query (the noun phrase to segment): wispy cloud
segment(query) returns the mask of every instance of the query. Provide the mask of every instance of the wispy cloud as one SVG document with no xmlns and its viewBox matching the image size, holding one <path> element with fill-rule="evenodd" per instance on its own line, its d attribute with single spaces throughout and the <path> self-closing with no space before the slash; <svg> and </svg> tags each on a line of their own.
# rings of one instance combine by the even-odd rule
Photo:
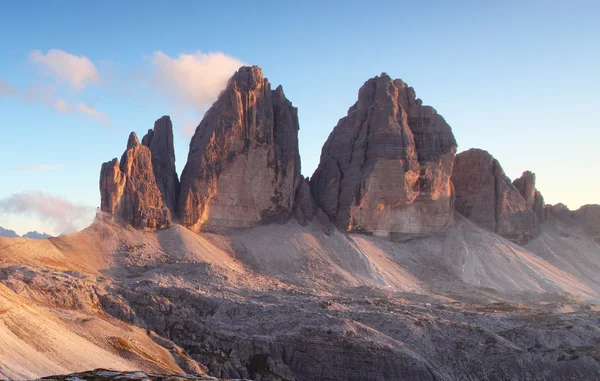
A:
<svg viewBox="0 0 600 381">
<path fill-rule="evenodd" d="M 92 221 L 94 214 L 94 208 L 89 206 L 74 204 L 60 197 L 40 192 L 23 192 L 0 200 L 0 212 L 8 214 L 20 215 L 38 218 L 47 223 L 55 224 L 55 230 L 61 232 L 79 230 L 85 227 Z"/>
<path fill-rule="evenodd" d="M 36 166 L 28 166 L 20 167 L 8 168 L 9 173 L 10 172 L 43 172 L 56 170 L 59 167 L 55 165 L 38 165 Z"/>
<path fill-rule="evenodd" d="M 18 92 L 16 90 L 11 84 L 0 78 L 0 97 L 3 96 L 9 96 L 14 95 Z"/>
<path fill-rule="evenodd" d="M 57 86 L 53 85 L 47 85 L 35 82 L 26 89 L 21 91 L 17 89 L 4 80 L 0 79 L 0 96 L 4 94 L 3 89 L 7 89 L 5 95 L 13 95 L 27 102 L 39 104 L 52 108 L 63 114 L 78 114 L 82 116 L 99 120 L 105 127 L 112 127 L 111 119 L 109 115 L 85 103 L 80 102 L 74 103 L 68 101 L 57 96 Z"/>
<path fill-rule="evenodd" d="M 212 105 L 226 85 L 228 80 L 238 68 L 244 65 L 243 61 L 220 52 L 207 53 L 197 52 L 190 54 L 181 54 L 175 58 L 169 56 L 160 51 L 156 51 L 151 58 L 153 76 L 152 84 L 174 102 L 178 108 L 183 109 L 198 116 L 196 125 L 199 121 L 199 116 L 203 113 Z M 193 130 L 187 120 L 182 132 L 190 136 Z"/>
<path fill-rule="evenodd" d="M 51 49 L 45 54 L 38 50 L 31 52 L 30 57 L 32 61 L 41 69 L 44 74 L 54 77 L 61 81 L 68 83 L 74 90 L 79 91 L 91 84 L 100 80 L 100 72 L 93 62 L 87 56 L 77 56 L 59 49 Z"/>
</svg>

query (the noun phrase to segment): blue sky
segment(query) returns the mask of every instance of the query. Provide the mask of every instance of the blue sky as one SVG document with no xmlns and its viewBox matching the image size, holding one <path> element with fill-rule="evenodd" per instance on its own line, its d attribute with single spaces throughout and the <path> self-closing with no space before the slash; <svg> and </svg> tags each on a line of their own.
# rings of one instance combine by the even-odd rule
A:
<svg viewBox="0 0 600 381">
<path fill-rule="evenodd" d="M 240 63 L 260 65 L 274 87 L 282 83 L 287 97 L 299 108 L 301 157 L 304 175 L 311 175 L 318 163 L 321 147 L 334 126 L 356 100 L 358 88 L 369 78 L 385 72 L 412 85 L 423 102 L 436 108 L 452 126 L 461 150 L 476 147 L 486 149 L 499 160 L 511 179 L 528 169 L 537 173 L 538 187 L 549 203 L 563 202 L 573 209 L 587 203 L 600 203 L 600 178 L 597 167 L 600 132 L 600 6 L 597 1 L 586 1 L 419 2 L 385 1 L 278 2 L 221 1 L 211 6 L 198 1 L 148 2 L 110 0 L 96 4 L 76 1 L 45 2 L 27 1 L 1 3 L 0 76 L 0 226 L 22 233 L 35 229 L 57 234 L 73 226 L 81 227 L 99 204 L 98 179 L 101 163 L 122 155 L 130 130 L 142 135 L 160 115 L 171 114 L 175 127 L 178 171 L 186 162 L 190 128 L 198 124 L 206 108 L 216 99 L 220 79 Z"/>
</svg>

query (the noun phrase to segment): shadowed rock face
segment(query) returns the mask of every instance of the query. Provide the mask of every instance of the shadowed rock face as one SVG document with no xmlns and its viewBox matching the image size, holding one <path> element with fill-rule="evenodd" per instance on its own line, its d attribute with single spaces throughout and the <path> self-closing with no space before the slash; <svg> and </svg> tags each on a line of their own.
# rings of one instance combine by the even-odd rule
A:
<svg viewBox="0 0 600 381">
<path fill-rule="evenodd" d="M 498 161 L 486 151 L 478 149 L 471 149 L 457 155 L 455 160 L 452 178 L 456 194 L 455 206 L 457 211 L 474 222 L 487 229 L 520 244 L 524 244 L 539 234 L 540 225 L 538 216 L 504 172 Z M 534 181 L 525 177 L 516 181 L 519 186 L 523 185 L 524 193 L 529 195 L 531 204 L 535 206 L 535 192 Z"/>
<path fill-rule="evenodd" d="M 588 234 L 595 239 L 596 242 L 600 243 L 600 205 L 594 204 L 581 206 L 583 207 L 574 212 L 575 219 L 580 223 Z"/>
<path fill-rule="evenodd" d="M 439 230 L 453 222 L 453 192 L 450 180 L 453 161 L 457 145 L 449 125 L 432 107 L 423 106 L 420 99 L 416 99 L 414 90 L 400 80 L 392 80 L 386 73 L 367 81 L 359 91 L 358 101 L 349 109 L 347 116 L 341 119 L 330 135 L 322 150 L 320 163 L 311 180 L 311 191 L 317 203 L 339 228 L 345 231 L 370 232 L 380 235 L 400 233 L 421 233 Z"/>
<path fill-rule="evenodd" d="M 520 194 L 526 201 L 527 207 L 532 209 L 538 217 L 540 223 L 543 223 L 547 217 L 543 195 L 535 187 L 536 178 L 534 173 L 530 171 L 525 171 L 520 178 L 514 180 L 513 185 L 518 189 Z"/>
<path fill-rule="evenodd" d="M 172 213 L 173 215 L 176 207 L 179 189 L 179 181 L 175 165 L 174 139 L 172 123 L 169 116 L 163 116 L 155 122 L 154 129 L 150 129 L 147 134 L 142 140 L 142 144 L 150 149 L 152 156 L 152 165 L 156 180 L 157 185 L 162 193 L 163 202 Z"/>
<path fill-rule="evenodd" d="M 308 224 L 313 218 L 316 212 L 316 205 L 310 191 L 310 185 L 309 180 L 302 177 L 301 182 L 296 194 L 295 203 L 294 214 L 298 222 L 303 226 L 307 226 Z"/>
<path fill-rule="evenodd" d="M 178 183 L 174 163 L 173 135 L 170 121 L 167 116 L 157 120 L 156 129 L 144 137 L 144 145 L 140 143 L 135 133 L 131 133 L 126 150 L 122 157 L 121 162 L 115 159 L 102 165 L 100 180 L 101 204 L 101 210 L 138 229 L 160 229 L 170 226 L 172 221 L 174 201 L 176 197 Z"/>
<path fill-rule="evenodd" d="M 296 190 L 300 183 L 300 159 L 298 149 L 298 126 L 297 110 L 285 97 L 281 86 L 273 90 L 259 67 L 241 67 L 230 80 L 227 87 L 206 114 L 192 138 L 187 163 L 181 177 L 181 193 L 178 204 L 182 224 L 196 232 L 201 230 L 212 231 L 230 228 L 247 227 L 266 222 L 285 221 L 291 216 Z"/>
</svg>

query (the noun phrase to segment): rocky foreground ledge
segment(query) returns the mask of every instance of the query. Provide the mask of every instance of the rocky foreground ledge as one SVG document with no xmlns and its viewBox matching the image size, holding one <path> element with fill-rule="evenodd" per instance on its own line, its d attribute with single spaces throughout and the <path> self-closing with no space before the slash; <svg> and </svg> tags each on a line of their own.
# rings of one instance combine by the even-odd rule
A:
<svg viewBox="0 0 600 381">
<path fill-rule="evenodd" d="M 149 380 L 158 381 L 242 381 L 240 380 L 221 379 L 206 375 L 163 375 L 144 372 L 123 372 L 101 369 L 97 369 L 91 371 L 66 375 L 44 377 L 38 380 L 76 381 L 97 381 L 120 380 L 141 380 L 145 381 Z"/>
</svg>

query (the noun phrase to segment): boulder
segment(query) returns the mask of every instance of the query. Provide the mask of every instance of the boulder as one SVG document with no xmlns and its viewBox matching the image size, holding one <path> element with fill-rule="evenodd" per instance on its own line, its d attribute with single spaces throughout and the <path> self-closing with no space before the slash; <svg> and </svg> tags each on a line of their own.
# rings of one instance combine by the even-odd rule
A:
<svg viewBox="0 0 600 381">
<path fill-rule="evenodd" d="M 181 223 L 193 231 L 217 231 L 230 228 L 248 227 L 263 223 L 287 221 L 292 216 L 295 196 L 300 182 L 300 160 L 298 148 L 298 122 L 297 109 L 286 99 L 282 87 L 272 90 L 269 81 L 264 77 L 260 67 L 241 67 L 229 81 L 226 88 L 205 115 L 192 138 L 187 163 L 181 177 L 181 193 L 178 201 Z"/>
<path fill-rule="evenodd" d="M 433 107 L 423 106 L 420 99 L 416 99 L 414 90 L 401 80 L 393 80 L 385 73 L 367 81 L 359 91 L 358 100 L 349 110 L 347 116 L 341 119 L 328 138 L 322 150 L 320 162 L 310 182 L 311 190 L 317 204 L 341 230 L 349 232 L 362 232 L 385 236 L 409 233 L 424 233 L 438 231 L 453 223 L 453 191 L 450 178 L 457 145 L 450 127 Z"/>
</svg>

